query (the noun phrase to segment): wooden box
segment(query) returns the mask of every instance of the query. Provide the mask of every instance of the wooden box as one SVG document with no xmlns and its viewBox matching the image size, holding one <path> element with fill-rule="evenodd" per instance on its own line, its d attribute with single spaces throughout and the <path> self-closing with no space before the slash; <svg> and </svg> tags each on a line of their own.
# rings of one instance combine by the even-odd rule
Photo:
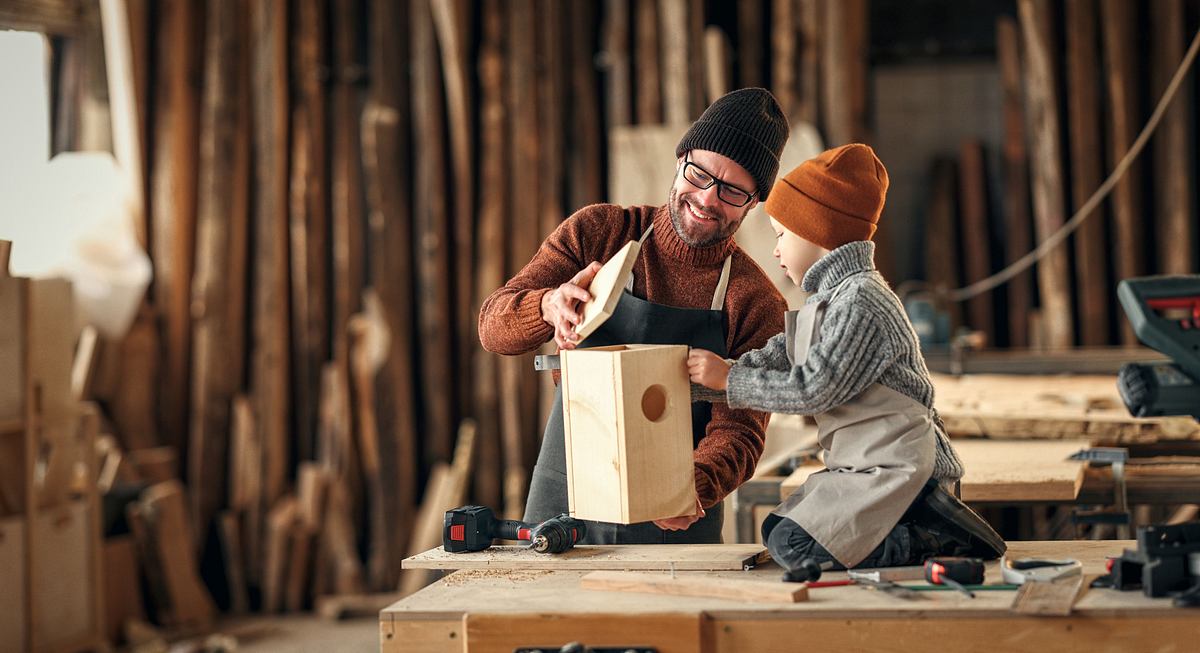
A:
<svg viewBox="0 0 1200 653">
<path fill-rule="evenodd" d="M 628 524 L 694 513 L 696 502 L 689 381 L 686 369 L 687 346 L 622 345 L 564 351 L 561 358 L 566 460 L 570 512 L 575 517 L 588 520 Z"/>
</svg>

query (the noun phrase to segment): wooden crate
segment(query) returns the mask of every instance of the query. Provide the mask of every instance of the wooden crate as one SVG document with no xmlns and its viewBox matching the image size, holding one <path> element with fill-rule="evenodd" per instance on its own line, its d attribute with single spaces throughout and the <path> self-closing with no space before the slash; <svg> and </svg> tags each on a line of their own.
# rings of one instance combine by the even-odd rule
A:
<svg viewBox="0 0 1200 653">
<path fill-rule="evenodd" d="M 693 513 L 696 503 L 692 451 L 690 388 L 686 367 L 687 346 L 620 345 L 565 351 L 562 356 L 562 383 L 569 504 L 571 513 L 578 518 L 614 523 L 629 524 Z"/>
</svg>

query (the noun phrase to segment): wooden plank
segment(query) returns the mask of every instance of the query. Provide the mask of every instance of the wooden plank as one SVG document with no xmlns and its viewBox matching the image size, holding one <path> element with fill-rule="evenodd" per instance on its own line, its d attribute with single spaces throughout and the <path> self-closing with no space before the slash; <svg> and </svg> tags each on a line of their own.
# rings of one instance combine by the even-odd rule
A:
<svg viewBox="0 0 1200 653">
<path fill-rule="evenodd" d="M 797 76 L 799 59 L 797 51 L 798 15 L 799 6 L 797 0 L 772 0 L 770 21 L 771 71 L 771 89 L 783 110 L 785 116 L 794 116 L 797 106 Z"/>
<path fill-rule="evenodd" d="M 1194 165 L 1189 153 L 1188 144 L 1194 133 L 1187 117 L 1194 115 L 1194 94 L 1185 85 L 1168 108 L 1154 138 L 1154 197 L 1157 208 L 1156 231 L 1160 264 L 1155 271 L 1167 274 L 1188 274 L 1196 270 L 1193 264 L 1196 233 L 1193 215 L 1195 200 L 1191 180 L 1195 178 Z M 1186 27 L 1184 3 L 1180 0 L 1168 0 L 1149 4 L 1151 29 L 1156 36 L 1150 43 L 1150 98 L 1155 102 L 1165 90 L 1175 70 L 1183 59 Z"/>
<path fill-rule="evenodd" d="M 290 59 L 293 80 L 291 177 L 290 182 L 290 231 L 292 334 L 292 376 L 296 381 L 293 394 L 295 418 L 293 439 L 299 459 L 311 459 L 314 444 L 318 401 L 315 394 L 320 382 L 320 370 L 329 353 L 330 273 L 328 264 L 329 250 L 328 172 L 326 145 L 326 105 L 321 78 L 328 66 L 324 22 L 328 6 L 326 0 L 299 0 L 294 6 Z"/>
<path fill-rule="evenodd" d="M 248 582 L 257 585 L 261 575 L 262 521 L 268 499 L 264 493 L 263 469 L 265 464 L 261 431 L 256 428 L 254 412 L 250 400 L 240 395 L 234 398 L 232 411 L 229 500 L 229 507 L 245 517 L 238 538 L 244 544 L 243 555 L 244 574 Z"/>
<path fill-rule="evenodd" d="M 1200 424 L 1188 417 L 1142 419 L 1131 417 L 1121 401 L 1114 376 L 1061 375 L 1047 376 L 1012 375 L 968 375 L 960 377 L 933 374 L 937 409 L 952 436 L 984 436 L 996 438 L 1019 438 L 1048 439 L 1086 437 L 1094 444 L 1190 440 L 1200 438 Z"/>
<path fill-rule="evenodd" d="M 244 426 L 254 430 L 258 448 L 251 460 L 257 486 L 246 499 L 245 510 L 252 510 L 244 536 L 250 551 L 257 549 L 263 505 L 269 505 L 286 491 L 288 461 L 290 457 L 290 366 L 289 291 L 288 140 L 289 126 L 288 39 L 288 3 L 275 0 L 259 0 L 250 6 L 253 35 L 250 72 L 254 96 L 252 121 L 255 144 L 254 182 L 257 190 L 255 194 L 253 276 L 255 290 L 252 311 L 252 349 L 250 379 L 253 423 Z M 250 578 L 257 579 L 258 554 L 249 555 Z"/>
<path fill-rule="evenodd" d="M 596 67 L 594 61 L 598 55 L 593 49 L 590 39 L 570 38 L 567 45 L 569 60 L 569 86 L 566 92 L 569 120 L 565 126 L 568 135 L 566 151 L 569 188 L 566 200 L 568 207 L 581 207 L 605 200 L 603 169 L 604 137 L 602 130 L 602 119 L 598 109 L 603 101 L 597 95 Z M 566 7 L 571 33 L 588 33 L 594 21 L 591 3 L 567 3 Z M 561 204 L 557 208 L 557 223 L 567 214 Z"/>
<path fill-rule="evenodd" d="M 370 5 L 369 61 L 372 78 L 368 104 L 363 120 L 364 167 L 371 213 L 369 222 L 373 288 L 382 312 L 389 341 L 386 362 L 377 377 L 375 408 L 380 436 L 379 443 L 381 472 L 390 504 L 388 515 L 391 533 L 404 533 L 410 530 L 417 488 L 416 394 L 413 385 L 418 376 L 415 368 L 412 257 L 392 255 L 396 252 L 412 251 L 413 234 L 410 210 L 409 160 L 412 150 L 409 140 L 408 78 L 409 44 L 394 35 L 410 31 L 404 4 L 373 1 Z"/>
<path fill-rule="evenodd" d="M 19 380 L 25 378 L 25 319 L 20 318 L 25 314 L 27 281 L 8 276 L 8 241 L 0 241 L 0 246 L 3 250 L 0 254 L 0 314 L 18 317 L 0 321 L 0 369 L 9 370 L 13 378 Z M 0 383 L 0 421 L 6 422 L 25 419 L 25 384 L 20 382 Z"/>
<path fill-rule="evenodd" d="M 156 447 L 144 449 L 137 449 L 129 452 L 129 458 L 137 475 L 150 483 L 159 483 L 179 478 L 178 463 L 178 456 L 176 450 L 172 447 Z"/>
<path fill-rule="evenodd" d="M 630 60 L 630 0 L 605 0 L 602 26 L 603 64 L 607 72 L 605 79 L 606 116 L 608 128 L 632 124 L 632 93 L 631 82 L 632 70 Z"/>
<path fill-rule="evenodd" d="M 764 25 L 769 19 L 765 14 L 763 3 L 758 0 L 737 3 L 737 15 L 738 49 L 736 58 L 739 62 L 737 84 L 737 88 L 760 87 L 764 85 L 763 63 L 764 55 L 764 36 L 770 32 Z"/>
<path fill-rule="evenodd" d="M 663 64 L 662 68 L 664 119 L 667 124 L 684 124 L 690 121 L 689 78 L 689 62 L 692 57 L 700 55 L 697 51 L 699 44 L 689 42 L 688 15 L 688 0 L 659 0 L 660 34 L 665 37 L 662 52 Z M 747 50 L 759 45 L 760 39 L 754 38 Z M 740 14 L 742 8 L 755 4 L 743 2 L 738 4 Z"/>
<path fill-rule="evenodd" d="M 1006 441 L 979 439 L 956 439 L 953 445 L 963 463 L 965 473 L 961 481 L 961 499 L 970 502 L 1074 502 L 1083 483 L 1085 463 L 1068 460 L 1068 456 L 1089 446 L 1088 440 L 1020 441 Z M 802 485 L 811 473 L 825 468 L 820 462 L 814 460 L 796 469 L 780 486 L 781 499 L 786 498 Z"/>
<path fill-rule="evenodd" d="M 245 282 L 248 211 L 249 144 L 246 78 L 246 6 L 233 0 L 219 0 L 208 5 L 204 103 L 201 113 L 201 151 L 197 222 L 198 238 L 192 309 L 193 324 L 192 413 L 188 459 L 188 482 L 192 493 L 196 543 L 202 543 L 225 493 L 231 401 L 240 387 L 244 354 Z"/>
<path fill-rule="evenodd" d="M 1138 108 L 1140 59 L 1137 38 L 1137 4 L 1126 0 L 1101 0 L 1101 33 L 1103 41 L 1104 68 L 1106 72 L 1109 145 L 1108 169 L 1114 168 L 1130 148 L 1141 125 L 1142 118 Z M 1113 244 L 1112 255 L 1116 280 L 1125 279 L 1142 275 L 1148 271 L 1144 249 L 1146 240 L 1142 211 L 1141 166 L 1136 160 L 1113 189 L 1111 200 L 1113 215 Z M 1135 345 L 1137 340 L 1127 320 L 1119 320 L 1122 344 Z"/>
<path fill-rule="evenodd" d="M 236 512 L 224 511 L 217 516 L 217 536 L 221 547 L 222 563 L 230 601 L 229 611 L 236 615 L 245 614 L 249 609 L 249 602 L 245 569 L 244 550 L 239 517 Z"/>
<path fill-rule="evenodd" d="M 1100 71 L 1096 64 L 1099 57 L 1097 50 L 1096 4 L 1091 0 L 1072 0 L 1066 3 L 1067 73 L 1067 89 L 1071 167 L 1071 209 L 1076 212 L 1099 186 L 1102 179 L 1099 98 Z M 1109 307 L 1112 303 L 1112 286 L 1108 281 L 1105 214 L 1102 209 L 1097 209 L 1076 232 L 1074 239 L 1080 325 L 1080 344 L 1087 346 L 1105 345 L 1109 342 Z"/>
<path fill-rule="evenodd" d="M 99 545 L 99 535 L 90 536 L 86 502 L 70 501 L 41 511 L 30 517 L 31 529 L 29 543 L 30 551 L 37 553 L 28 557 L 30 592 L 29 596 L 30 638 L 33 650 L 52 650 L 88 636 L 102 627 L 92 608 L 93 594 L 96 590 L 97 576 L 91 572 L 92 547 Z"/>
<path fill-rule="evenodd" d="M 132 535 L 127 534 L 106 538 L 103 543 L 104 595 L 103 603 L 105 611 L 105 632 L 109 642 L 116 642 L 122 639 L 125 623 L 130 620 L 145 621 L 146 617 L 144 609 L 135 543 Z"/>
<path fill-rule="evenodd" d="M 589 287 L 592 298 L 582 306 L 583 319 L 576 329 L 580 342 L 584 340 L 607 320 L 613 313 L 631 273 L 632 268 L 640 250 L 640 243 L 636 241 L 629 241 L 596 272 Z"/>
<path fill-rule="evenodd" d="M 1034 211 L 1037 240 L 1042 242 L 1062 226 L 1065 220 L 1063 213 L 1062 164 L 1056 76 L 1052 56 L 1054 51 L 1052 7 L 1048 4 L 1026 0 L 1019 0 L 1019 15 L 1025 46 L 1025 72 L 1027 81 L 1029 121 L 1032 132 L 1033 151 L 1032 162 Z M 1074 344 L 1073 326 L 1067 252 L 1061 246 L 1048 254 L 1038 265 L 1037 272 L 1045 337 L 1042 341 L 1048 347 L 1068 347 Z"/>
<path fill-rule="evenodd" d="M 28 595 L 29 589 L 26 546 L 28 542 L 26 520 L 22 515 L 15 517 L 6 517 L 0 520 L 0 569 L 6 570 L 6 591 L 0 594 L 0 641 L 16 650 L 27 650 L 29 607 Z"/>
<path fill-rule="evenodd" d="M 327 20 L 331 23 L 333 72 L 330 111 L 331 167 L 330 178 L 332 261 L 332 307 L 333 313 L 332 342 L 333 358 L 343 366 L 348 365 L 349 343 L 346 326 L 352 315 L 358 312 L 364 284 L 364 219 L 360 140 L 361 106 L 358 86 L 364 73 L 357 59 L 359 8 L 360 0 L 333 0 L 328 17 L 322 16 L 322 24 Z"/>
<path fill-rule="evenodd" d="M 82 0 L 7 0 L 0 8 L 0 25 L 3 29 L 42 32 L 50 35 L 73 36 L 96 26 L 94 21 L 89 21 L 89 16 L 85 9 L 87 3 Z"/>
<path fill-rule="evenodd" d="M 564 553 L 551 555 L 537 553 L 523 546 L 495 546 L 480 552 L 446 553 L 440 546 L 404 560 L 404 569 L 583 570 L 660 570 L 693 571 L 737 570 L 763 562 L 766 553 L 761 545 L 747 544 L 664 545 L 579 545 Z"/>
<path fill-rule="evenodd" d="M 705 85 L 708 98 L 712 101 L 728 92 L 730 81 L 732 77 L 732 63 L 730 59 L 730 44 L 724 31 L 717 27 L 708 27 L 705 34 L 704 53 L 706 64 L 706 70 Z"/>
<path fill-rule="evenodd" d="M 307 604 L 314 545 L 316 534 L 301 518 L 292 523 L 288 536 L 289 540 L 288 550 L 289 556 L 286 565 L 286 573 L 284 603 L 285 610 L 289 612 L 298 612 L 304 610 Z"/>
<path fill-rule="evenodd" d="M 148 243 L 144 191 L 146 178 L 143 129 L 138 126 L 145 124 L 145 116 L 139 114 L 139 97 L 144 97 L 144 74 L 140 79 L 136 72 L 141 67 L 144 71 L 144 64 L 135 57 L 134 42 L 137 38 L 133 33 L 131 22 L 135 0 L 100 0 L 100 9 L 112 126 L 114 156 L 124 176 L 127 205 L 138 241 L 144 248 Z"/>
<path fill-rule="evenodd" d="M 1003 202 L 1006 240 L 1005 263 L 1011 264 L 1032 249 L 1028 159 L 1026 147 L 1019 36 L 1016 21 L 1010 17 L 999 17 L 997 21 L 997 51 L 1003 97 L 1002 106 L 1004 125 L 1003 156 L 1005 197 Z M 1033 304 L 1033 272 L 1027 271 L 1014 277 L 1007 286 L 1008 310 L 1008 345 L 1014 347 L 1027 347 L 1029 343 L 1029 314 Z"/>
<path fill-rule="evenodd" d="M 158 4 L 157 61 L 154 72 L 154 128 L 151 140 L 153 150 L 151 175 L 151 249 L 155 278 L 152 290 L 155 304 L 160 316 L 164 345 L 159 380 L 161 441 L 183 451 L 187 431 L 192 327 L 191 320 L 192 281 L 196 240 L 198 151 L 200 86 L 194 81 L 202 78 L 203 20 L 202 6 L 187 0 L 167 0 Z"/>
<path fill-rule="evenodd" d="M 936 290 L 947 290 L 959 287 L 959 267 L 958 224 L 955 213 L 955 200 L 956 172 L 954 164 L 950 160 L 938 158 L 934 161 L 931 172 L 932 186 L 926 233 L 926 252 L 936 252 L 937 256 L 928 256 L 926 260 L 926 274 L 928 283 Z M 948 313 L 952 330 L 962 323 L 961 305 L 954 301 L 938 307 Z"/>
<path fill-rule="evenodd" d="M 150 554 L 156 568 L 155 575 L 161 577 L 167 603 L 159 603 L 160 615 L 166 610 L 164 621 L 167 625 L 183 627 L 191 626 L 206 627 L 211 623 L 215 610 L 212 600 L 198 575 L 198 568 L 193 546 L 193 526 L 186 507 L 183 486 L 176 480 L 152 486 L 143 492 L 136 508 L 147 528 L 144 544 L 139 541 L 139 548 L 143 553 L 143 561 Z"/>
<path fill-rule="evenodd" d="M 821 0 L 799 0 L 800 60 L 798 107 L 795 115 L 802 121 L 806 122 L 815 128 L 818 123 L 820 92 L 820 54 L 823 47 L 821 32 L 823 21 L 822 13 L 825 5 Z"/>
<path fill-rule="evenodd" d="M 288 580 L 288 563 L 291 558 L 292 528 L 297 516 L 297 501 L 293 495 L 285 495 L 274 504 L 267 516 L 267 523 L 264 544 L 264 555 L 262 575 L 262 611 L 268 613 L 278 612 L 283 608 Z"/>
<path fill-rule="evenodd" d="M 959 198 L 964 254 L 964 270 L 968 284 L 982 280 L 992 273 L 990 248 L 991 236 L 988 215 L 987 175 L 982 141 L 969 139 L 961 143 L 959 165 Z M 997 341 L 994 325 L 993 294 L 984 293 L 969 300 L 967 304 L 968 322 L 973 329 L 984 333 L 988 344 L 993 344 Z M 935 256 L 941 253 L 930 253 Z"/>
<path fill-rule="evenodd" d="M 1013 601 L 1012 608 L 1014 612 L 1027 615 L 1058 616 L 1069 616 L 1084 586 L 1085 577 L 1081 574 L 1051 582 L 1027 582 L 1021 585 Z M 1094 579 L 1094 575 L 1087 578 L 1088 584 Z"/>
<path fill-rule="evenodd" d="M 663 122 L 663 95 L 662 74 L 660 68 L 659 37 L 660 33 L 657 0 L 635 0 L 635 45 L 636 123 L 641 124 L 658 124 Z"/>
<path fill-rule="evenodd" d="M 113 421 L 122 440 L 130 450 L 157 446 L 160 442 L 155 418 L 159 391 L 158 377 L 160 350 L 156 314 L 147 303 L 139 309 L 128 333 L 118 341 L 109 340 L 105 352 L 118 372 L 115 383 L 110 386 L 104 399 L 108 405 Z"/>
<path fill-rule="evenodd" d="M 822 47 L 822 113 L 828 143 L 831 147 L 853 142 L 863 142 L 866 138 L 866 72 L 868 47 L 867 0 L 851 0 L 847 2 L 829 3 L 824 8 L 824 27 Z"/>
<path fill-rule="evenodd" d="M 648 646 L 661 653 L 681 653 L 706 650 L 703 641 L 700 615 L 666 615 L 622 620 L 620 627 L 613 629 L 610 615 L 594 615 L 576 620 L 570 624 L 555 620 L 547 620 L 534 615 L 480 615 L 466 615 L 463 621 L 465 650 L 507 651 L 516 650 L 527 642 L 567 642 L 584 638 L 591 646 L 617 648 L 628 646 L 631 641 Z"/>
<path fill-rule="evenodd" d="M 480 140 L 479 149 L 481 186 L 490 189 L 494 200 L 482 204 L 479 209 L 476 263 L 475 306 L 481 306 L 488 294 L 505 283 L 507 242 L 505 237 L 508 217 L 507 148 L 508 123 L 504 56 L 506 15 L 504 4 L 488 3 L 483 6 L 481 20 L 482 31 L 479 58 L 480 112 Z M 472 413 L 479 418 L 480 457 L 474 484 L 474 496 L 484 505 L 502 505 L 501 471 L 505 457 L 501 449 L 499 364 L 496 356 L 477 347 L 472 357 Z"/>
<path fill-rule="evenodd" d="M 609 571 L 591 571 L 582 577 L 580 587 L 585 590 L 644 593 L 685 596 L 724 598 L 754 603 L 796 603 L 808 600 L 807 584 L 771 582 L 762 580 L 735 580 L 694 575 L 678 575 L 647 572 Z"/>
<path fill-rule="evenodd" d="M 415 285 L 417 289 L 417 340 L 420 344 L 420 385 L 425 455 L 431 459 L 446 459 L 451 455 L 456 384 L 454 347 L 452 342 L 453 320 L 450 255 L 451 242 L 450 215 L 447 198 L 451 193 L 445 176 L 446 154 L 443 85 L 438 73 L 433 20 L 427 2 L 412 5 L 413 122 L 415 126 L 413 144 L 414 158 L 422 163 L 415 171 L 416 183 L 413 194 Z M 529 48 L 528 68 L 522 73 L 532 78 L 532 38 L 518 39 Z M 532 216 L 536 211 L 536 193 L 529 197 L 534 204 L 519 215 Z M 514 176 L 537 174 L 534 166 L 513 171 Z M 535 33 L 530 23 L 518 33 L 530 35 Z M 530 219 L 521 222 L 536 226 L 536 220 Z M 532 111 L 524 119 L 537 120 Z M 532 3 L 527 8 L 532 23 Z M 536 148 L 536 142 L 528 142 L 526 146 Z M 389 573 L 388 584 L 395 578 Z"/>
</svg>

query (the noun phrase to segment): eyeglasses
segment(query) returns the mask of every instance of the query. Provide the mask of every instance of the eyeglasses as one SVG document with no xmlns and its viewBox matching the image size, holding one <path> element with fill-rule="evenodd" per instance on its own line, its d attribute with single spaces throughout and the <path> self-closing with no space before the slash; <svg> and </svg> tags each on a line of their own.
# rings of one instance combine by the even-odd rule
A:
<svg viewBox="0 0 1200 653">
<path fill-rule="evenodd" d="M 691 161 L 689 153 L 683 168 L 683 177 L 694 186 L 700 189 L 707 189 L 716 183 L 718 197 L 724 202 L 735 207 L 743 207 L 753 199 L 753 194 L 739 188 L 721 180 Z"/>
</svg>

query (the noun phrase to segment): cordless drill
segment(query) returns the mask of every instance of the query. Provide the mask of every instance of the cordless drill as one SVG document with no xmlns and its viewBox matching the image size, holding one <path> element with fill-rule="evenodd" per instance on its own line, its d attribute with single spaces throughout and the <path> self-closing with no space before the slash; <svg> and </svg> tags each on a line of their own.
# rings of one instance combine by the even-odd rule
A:
<svg viewBox="0 0 1200 653">
<path fill-rule="evenodd" d="M 586 526 L 584 522 L 563 514 L 535 525 L 519 521 L 497 519 L 491 509 L 483 506 L 463 506 L 446 512 L 443 531 L 443 546 L 445 551 L 455 553 L 480 551 L 489 548 L 496 538 L 511 540 L 528 541 L 534 550 L 541 553 L 562 553 L 572 548 L 586 533 Z"/>
</svg>

